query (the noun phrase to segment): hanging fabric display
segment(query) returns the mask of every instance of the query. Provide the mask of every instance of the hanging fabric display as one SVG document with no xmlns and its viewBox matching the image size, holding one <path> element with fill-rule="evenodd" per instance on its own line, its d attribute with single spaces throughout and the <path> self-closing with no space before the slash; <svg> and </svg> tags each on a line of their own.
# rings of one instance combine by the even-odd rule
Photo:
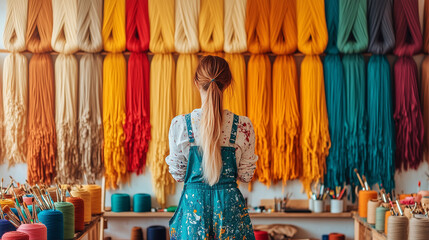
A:
<svg viewBox="0 0 429 240">
<path fill-rule="evenodd" d="M 417 78 L 417 66 L 412 56 L 421 51 L 422 45 L 422 36 L 420 28 L 418 10 L 418 0 L 394 0 L 394 14 L 396 45 L 393 53 L 399 57 L 394 66 L 395 92 L 395 110 L 394 115 L 396 130 L 396 159 L 395 164 L 397 170 L 407 170 L 408 168 L 417 169 L 419 165 L 423 160 L 422 156 L 424 129 L 419 97 Z"/>
<path fill-rule="evenodd" d="M 41 182 L 49 185 L 52 181 L 56 174 L 56 167 L 55 158 L 57 145 L 56 141 L 55 120 L 54 116 L 55 106 L 54 71 L 52 59 L 49 53 L 51 50 L 51 41 L 53 21 L 52 8 L 52 4 L 51 0 L 29 0 L 28 8 L 26 44 L 27 48 L 30 52 L 34 53 L 29 63 L 29 96 L 28 100 L 29 104 L 28 111 L 29 127 L 27 159 L 28 169 L 28 174 L 27 178 L 30 184 Z"/>
<path fill-rule="evenodd" d="M 254 180 L 258 180 L 269 187 L 271 183 L 270 162 L 270 121 L 272 101 L 271 94 L 271 64 L 268 56 L 264 54 L 270 51 L 269 26 L 270 6 L 268 1 L 262 0 L 248 0 L 246 12 L 247 13 L 246 24 L 247 39 L 248 49 L 251 54 L 248 64 L 247 79 L 247 114 L 254 126 L 256 140 L 255 147 L 255 153 L 259 156 L 255 173 Z"/>
<path fill-rule="evenodd" d="M 3 87 L 2 91 L 3 95 L 4 126 L 0 126 L 0 132 L 2 137 L 4 131 L 4 143 L 0 139 L 0 163 L 4 161 L 3 153 L 8 161 L 10 167 L 18 163 L 24 163 L 26 160 L 26 140 L 27 127 L 28 81 L 28 62 L 26 57 L 20 53 L 26 49 L 26 44 L 25 37 L 27 26 L 27 18 L 28 0 L 7 0 L 7 6 L 6 21 L 3 35 L 4 45 L 6 49 L 12 52 L 4 59 L 3 72 Z"/>
<path fill-rule="evenodd" d="M 390 64 L 385 56 L 380 54 L 385 54 L 389 52 L 394 48 L 395 44 L 392 13 L 393 0 L 382 1 L 374 0 L 369 0 L 368 11 L 369 42 L 368 51 L 375 54 L 369 59 L 367 76 L 368 76 L 367 100 L 368 118 L 368 160 L 367 167 L 368 171 L 366 176 L 369 184 L 381 183 L 388 193 L 394 188 L 394 184 L 395 160 L 394 156 L 395 146 L 392 95 Z M 357 179 L 354 180 L 355 184 L 359 184 Z"/>
<path fill-rule="evenodd" d="M 223 31 L 224 23 L 224 0 L 201 0 L 201 9 L 199 19 L 199 42 L 201 47 L 201 51 L 206 52 L 212 53 L 221 52 L 223 48 L 224 44 L 224 29 Z"/>
<path fill-rule="evenodd" d="M 297 47 L 296 10 L 296 0 L 271 0 L 270 5 L 270 44 L 272 52 L 278 55 L 273 65 L 272 86 L 272 102 L 273 106 L 272 115 L 272 125 L 271 146 L 273 150 L 271 169 L 271 177 L 274 182 L 281 181 L 285 185 L 288 180 L 292 180 L 298 178 L 301 174 L 302 167 L 301 163 L 299 147 L 300 118 L 298 100 L 298 83 L 296 66 L 294 56 L 286 54 L 292 54 L 296 51 Z"/>
<path fill-rule="evenodd" d="M 128 157 L 127 171 L 139 174 L 143 172 L 146 162 L 146 155 L 148 150 L 148 146 L 150 138 L 150 107 L 149 103 L 150 99 L 149 78 L 149 62 L 145 52 L 149 47 L 150 31 L 149 26 L 148 4 L 147 0 L 127 0 L 126 5 L 127 19 L 126 17 L 127 25 L 126 31 L 127 41 L 127 49 L 131 51 L 128 63 L 126 106 L 127 111 L 124 129 L 126 137 L 125 144 L 125 151 Z"/>
<path fill-rule="evenodd" d="M 150 51 L 154 53 L 151 63 L 150 70 L 150 110 L 151 140 L 149 143 L 149 147 L 147 163 L 150 169 L 152 177 L 152 183 L 156 198 L 158 202 L 162 207 L 166 207 L 166 202 L 167 194 L 173 194 L 175 190 L 175 180 L 172 178 L 165 160 L 169 153 L 169 147 L 168 134 L 171 121 L 175 113 L 175 93 L 174 89 L 175 77 L 175 64 L 174 59 L 171 53 L 174 51 L 174 17 L 175 15 L 174 0 L 148 0 L 150 31 L 150 38 L 149 47 Z"/>
<path fill-rule="evenodd" d="M 326 19 L 329 38 L 326 50 L 325 49 L 326 55 L 324 59 L 324 78 L 326 94 L 326 101 L 329 124 L 329 132 L 331 140 L 331 146 L 328 157 L 326 159 L 326 174 L 324 180 L 325 186 L 333 189 L 337 186 L 342 186 L 345 181 L 346 183 L 346 168 L 347 162 L 345 156 L 345 138 L 344 134 L 345 120 L 344 116 L 345 112 L 345 107 L 344 103 L 345 99 L 345 82 L 343 68 L 337 45 L 338 28 L 339 20 L 339 0 L 326 0 L 325 3 L 326 15 Z"/>
<path fill-rule="evenodd" d="M 247 38 L 245 26 L 246 16 L 246 6 L 247 0 L 232 0 L 224 2 L 224 44 L 223 48 L 225 52 L 225 58 L 229 65 L 233 80 L 231 85 L 224 91 L 224 108 L 229 110 L 239 115 L 246 115 L 246 67 L 243 55 L 239 53 L 247 52 Z"/>
<path fill-rule="evenodd" d="M 329 152 L 330 142 L 324 83 L 322 63 L 318 55 L 324 52 L 328 41 L 328 36 L 325 18 L 325 8 L 323 0 L 299 0 L 297 3 L 297 21 L 298 43 L 298 49 L 306 55 L 301 65 L 300 90 L 300 111 L 302 122 L 300 141 L 302 152 L 302 163 L 303 171 L 301 179 L 304 189 L 308 194 L 312 182 L 322 180 L 325 172 L 326 158 Z"/>
<path fill-rule="evenodd" d="M 78 63 L 73 53 L 78 50 L 77 33 L 77 0 L 52 0 L 53 16 L 53 30 L 51 43 L 54 51 L 59 52 L 55 62 L 55 116 L 57 139 L 57 176 L 60 182 L 74 182 L 81 178 L 80 163 L 78 155 L 77 132 L 77 113 Z"/>
<path fill-rule="evenodd" d="M 176 0 L 175 4 L 175 28 L 174 43 L 176 52 L 180 53 L 180 54 L 177 60 L 177 69 L 181 70 L 176 72 L 176 115 L 191 113 L 195 108 L 199 108 L 201 105 L 201 99 L 198 90 L 193 81 L 196 68 L 198 64 L 198 57 L 192 53 L 197 53 L 200 48 L 198 38 L 198 20 L 200 9 L 200 0 Z"/>
<path fill-rule="evenodd" d="M 425 154 L 429 153 L 429 57 L 426 56 L 421 66 L 422 75 L 420 92 L 421 100 L 421 106 L 423 117 L 424 128 L 425 132 L 424 137 L 423 147 Z M 429 53 L 429 0 L 425 0 L 424 9 L 424 16 L 423 21 L 424 29 L 423 50 L 426 54 Z"/>
<path fill-rule="evenodd" d="M 368 45 L 368 36 L 366 15 L 367 11 L 367 0 L 344 0 L 339 2 L 339 19 L 337 45 L 340 52 L 345 54 L 342 59 L 345 81 L 345 134 L 347 153 L 346 157 L 347 161 L 347 170 L 346 177 L 356 182 L 354 169 L 357 168 L 361 174 L 367 175 L 367 124 L 368 120 L 366 106 L 366 87 L 365 64 L 363 56 L 358 54 L 366 49 Z"/>
<path fill-rule="evenodd" d="M 101 55 L 96 53 L 103 49 L 103 45 L 101 33 L 103 0 L 94 0 L 90 1 L 84 0 L 78 0 L 78 10 L 77 14 L 78 30 L 78 35 L 77 35 L 79 47 L 82 51 L 89 52 L 83 54 L 79 63 L 78 124 L 78 144 L 81 163 L 80 170 L 90 182 L 94 182 L 102 176 L 103 170 L 102 150 L 103 142 L 102 96 L 102 82 L 103 60 Z"/>
<path fill-rule="evenodd" d="M 102 34 L 104 49 L 110 53 L 105 57 L 103 67 L 103 114 L 104 136 L 104 161 L 106 182 L 106 186 L 116 189 L 120 183 L 128 181 L 127 168 L 127 162 L 124 148 L 125 136 L 123 126 L 125 121 L 126 77 L 126 60 L 121 52 L 125 50 L 126 45 L 125 24 L 125 1 L 121 0 L 104 0 L 104 17 L 103 21 Z"/>
</svg>

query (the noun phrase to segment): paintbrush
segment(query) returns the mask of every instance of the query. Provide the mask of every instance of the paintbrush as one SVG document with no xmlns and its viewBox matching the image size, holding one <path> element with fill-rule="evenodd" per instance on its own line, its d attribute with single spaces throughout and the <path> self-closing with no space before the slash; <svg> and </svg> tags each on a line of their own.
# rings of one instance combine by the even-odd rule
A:
<svg viewBox="0 0 429 240">
<path fill-rule="evenodd" d="M 396 200 L 396 205 L 397 203 L 398 210 L 401 216 L 403 216 L 403 211 L 399 203 L 399 200 Z"/>
<path fill-rule="evenodd" d="M 344 187 L 341 191 L 338 197 L 338 199 L 342 200 L 340 199 L 342 199 L 345 192 L 346 192 L 346 188 Z"/>
<path fill-rule="evenodd" d="M 4 180 L 2 177 L 1 181 L 1 185 L 0 189 L 1 199 L 4 199 L 3 192 L 3 184 Z"/>
<path fill-rule="evenodd" d="M 22 209 L 20 207 L 19 208 L 15 202 L 15 209 L 17 210 L 19 217 L 23 220 L 21 221 L 25 224 L 29 223 L 24 215 L 23 216 Z"/>
<path fill-rule="evenodd" d="M 0 208 L 0 219 L 4 219 L 4 213 L 1 207 Z"/>
<path fill-rule="evenodd" d="M 68 193 L 70 197 L 73 197 L 71 193 L 71 189 L 72 190 L 71 186 L 68 186 L 67 189 Z M 288 193 L 288 195 L 289 195 L 289 194 Z"/>
<path fill-rule="evenodd" d="M 362 174 L 362 178 L 364 182 L 365 188 L 368 192 L 370 189 L 369 185 L 368 185 L 366 177 L 363 175 Z"/>
<path fill-rule="evenodd" d="M 3 212 L 7 214 L 11 219 L 16 220 L 17 223 L 21 222 L 20 221 L 18 217 L 13 213 L 9 206 L 4 206 L 3 208 Z"/>
<path fill-rule="evenodd" d="M 420 192 L 421 186 L 421 181 L 419 181 L 418 184 L 418 189 L 417 193 Z"/>
<path fill-rule="evenodd" d="M 36 200 L 38 201 L 39 205 L 42 209 L 42 210 L 46 210 L 49 209 L 44 201 L 44 200 L 40 194 L 40 193 L 37 187 L 33 186 L 32 189 L 33 194 Z"/>
<path fill-rule="evenodd" d="M 45 194 L 45 190 L 43 188 L 41 191 L 41 195 L 42 197 L 49 209 L 52 209 L 53 208 L 51 202 L 50 202 Z"/>
<path fill-rule="evenodd" d="M 8 216 L 5 216 L 5 220 L 8 220 L 11 224 L 15 226 L 15 228 L 19 228 L 20 224 L 20 223 L 15 222 L 15 220 L 14 220 Z"/>
<path fill-rule="evenodd" d="M 354 170 L 361 185 L 364 190 L 365 188 L 365 187 L 363 182 L 358 172 L 357 168 L 354 169 Z"/>
<path fill-rule="evenodd" d="M 27 205 L 24 201 L 23 206 L 24 212 L 27 218 L 31 223 L 31 220 L 33 220 Z"/>
</svg>

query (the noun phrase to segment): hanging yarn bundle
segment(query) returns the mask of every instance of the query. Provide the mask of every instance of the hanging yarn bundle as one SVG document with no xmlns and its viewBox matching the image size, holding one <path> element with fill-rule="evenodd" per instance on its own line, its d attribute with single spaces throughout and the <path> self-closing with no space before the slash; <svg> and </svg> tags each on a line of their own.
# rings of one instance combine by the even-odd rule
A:
<svg viewBox="0 0 429 240">
<path fill-rule="evenodd" d="M 125 151 L 128 157 L 127 171 L 139 174 L 143 172 L 146 162 L 146 155 L 148 150 L 148 146 L 150 138 L 150 106 L 149 102 L 150 98 L 149 75 L 149 62 L 146 54 L 141 52 L 148 50 L 149 44 L 149 36 L 150 32 L 149 27 L 148 4 L 147 0 L 127 0 L 126 5 L 127 19 L 126 17 L 127 25 L 126 31 L 127 41 L 127 49 L 131 51 L 128 63 L 126 106 L 126 119 L 124 127 L 124 131 L 126 136 L 125 145 Z"/>
<path fill-rule="evenodd" d="M 423 147 L 425 152 L 428 153 L 429 151 L 429 93 L 429 57 L 426 56 L 421 66 L 422 75 L 421 82 L 420 92 L 421 100 L 421 107 L 423 116 L 424 130 L 425 131 L 424 138 Z M 424 11 L 424 16 L 423 20 L 424 26 L 424 35 L 423 50 L 426 54 L 429 53 L 429 0 L 425 0 Z"/>
<path fill-rule="evenodd" d="M 268 1 L 260 0 L 248 0 L 246 11 L 247 16 L 246 21 L 246 26 L 248 49 L 252 54 L 248 63 L 247 82 L 247 113 L 252 122 L 255 129 L 256 142 L 255 145 L 255 152 L 259 158 L 256 169 L 254 179 L 258 179 L 262 183 L 268 186 L 271 184 L 270 161 L 270 153 L 269 149 L 270 145 L 270 121 L 272 101 L 271 94 L 271 64 L 268 56 L 263 54 L 270 51 L 269 26 L 270 6 Z"/>
<path fill-rule="evenodd" d="M 40 182 L 50 184 L 56 173 L 55 169 L 56 137 L 54 113 L 55 109 L 54 72 L 51 55 L 45 52 L 51 51 L 51 41 L 53 20 L 52 17 L 52 4 L 51 0 L 29 0 L 26 44 L 29 51 L 34 53 L 29 64 L 29 93 L 28 122 L 29 128 L 27 160 L 28 166 L 28 178 L 29 184 Z"/>
<path fill-rule="evenodd" d="M 77 135 L 77 101 L 78 67 L 77 61 L 73 54 L 78 50 L 77 31 L 77 0 L 52 0 L 53 16 L 53 29 L 51 45 L 54 50 L 60 53 L 57 58 L 55 64 L 55 116 L 57 139 L 57 176 L 61 182 L 71 182 L 75 181 L 81 177 L 80 164 L 78 156 Z"/>
<path fill-rule="evenodd" d="M 200 48 L 198 40 L 198 20 L 200 9 L 200 0 L 176 0 L 175 11 L 175 31 L 174 40 L 176 52 L 180 53 L 177 62 L 177 68 L 180 71 L 176 71 L 176 115 L 191 113 L 192 110 L 201 106 L 201 99 L 198 90 L 193 81 L 196 68 L 198 64 L 198 58 L 194 53 L 198 52 Z"/>
<path fill-rule="evenodd" d="M 394 173 L 395 169 L 394 160 L 395 143 L 394 138 L 395 131 L 394 127 L 392 98 L 391 75 L 390 65 L 386 57 L 379 54 L 385 54 L 391 51 L 395 44 L 392 13 L 393 0 L 383 1 L 369 0 L 368 10 L 369 12 L 368 24 L 369 28 L 369 43 L 368 50 L 376 55 L 371 56 L 368 65 L 368 70 L 367 74 L 368 78 L 367 100 L 368 116 L 368 161 L 366 168 L 371 171 L 367 173 L 368 183 L 371 185 L 377 182 L 382 183 L 384 188 L 389 192 L 394 188 Z"/>
<path fill-rule="evenodd" d="M 24 51 L 26 46 L 25 37 L 27 25 L 27 18 L 28 0 L 8 0 L 7 5 L 6 22 L 3 35 L 4 41 L 4 45 L 11 53 L 5 58 L 3 68 L 3 97 L 4 125 L 0 126 L 0 133 L 4 133 L 5 138 L 0 140 L 0 164 L 3 160 L 3 154 L 5 154 L 5 158 L 9 160 L 9 167 L 17 163 L 22 163 L 26 161 L 26 145 L 27 115 L 28 93 L 28 73 L 27 58 L 18 52 Z"/>
<path fill-rule="evenodd" d="M 159 204 L 164 207 L 166 204 L 166 195 L 174 193 L 175 187 L 175 182 L 168 170 L 168 166 L 165 160 L 169 153 L 168 133 L 171 120 L 174 116 L 175 102 L 174 82 L 175 76 L 175 64 L 174 59 L 171 53 L 174 51 L 174 0 L 149 0 L 148 4 L 149 8 L 150 30 L 150 43 L 149 48 L 154 54 L 151 62 L 150 73 L 150 94 L 151 98 L 150 105 L 151 140 L 149 144 L 148 159 L 148 163 L 152 176 L 152 182 L 156 197 Z"/>
<path fill-rule="evenodd" d="M 326 92 L 326 100 L 329 123 L 329 130 L 331 141 L 331 146 L 328 157 L 326 159 L 326 173 L 324 181 L 325 186 L 331 188 L 342 185 L 346 180 L 345 174 L 346 170 L 345 147 L 344 141 L 345 139 L 344 133 L 345 119 L 345 107 L 344 103 L 345 99 L 345 82 L 343 68 L 339 53 L 337 46 L 337 42 L 339 18 L 339 0 L 326 0 L 325 3 L 326 15 L 326 19 L 329 38 L 326 50 L 327 54 L 324 59 L 324 76 Z"/>
<path fill-rule="evenodd" d="M 300 176 L 302 167 L 300 163 L 299 142 L 300 118 L 298 100 L 298 84 L 296 64 L 293 56 L 288 54 L 292 54 L 296 51 L 297 47 L 296 10 L 296 0 L 272 0 L 270 3 L 270 41 L 271 51 L 278 55 L 273 65 L 272 88 L 272 107 L 272 130 L 271 143 L 273 150 L 273 158 L 271 166 L 271 177 L 274 182 L 282 181 L 283 185 L 289 180 L 295 179 Z"/>
<path fill-rule="evenodd" d="M 246 14 L 246 6 L 247 0 L 230 0 L 224 2 L 224 44 L 223 48 L 225 52 L 225 58 L 229 65 L 233 80 L 231 86 L 226 89 L 224 93 L 224 108 L 229 110 L 239 115 L 246 115 L 246 67 L 243 55 L 239 53 L 247 51 L 247 38 L 245 26 Z"/>
<path fill-rule="evenodd" d="M 423 145 L 424 129 L 419 97 L 417 78 L 418 71 L 417 66 L 412 56 L 420 51 L 422 47 L 422 38 L 419 21 L 418 8 L 418 0 L 394 0 L 394 17 L 396 33 L 396 45 L 394 53 L 399 57 L 394 66 L 395 86 L 395 111 L 394 116 L 396 128 L 396 159 L 395 164 L 397 170 L 407 169 L 409 168 L 416 169 L 423 160 L 422 155 Z"/>
<path fill-rule="evenodd" d="M 103 73 L 103 114 L 104 136 L 104 161 L 106 181 L 106 186 L 116 189 L 120 183 L 126 182 L 128 178 L 127 171 L 127 165 L 124 147 L 124 143 L 125 139 L 123 125 L 125 121 L 126 74 L 126 60 L 121 52 L 125 50 L 126 43 L 125 28 L 125 1 L 121 0 L 106 0 L 104 3 L 104 15 L 102 33 L 104 49 L 110 53 L 104 58 Z"/>
<path fill-rule="evenodd" d="M 201 48 L 202 52 L 212 52 L 214 53 L 222 51 L 224 44 L 224 29 L 223 31 L 224 23 L 224 0 L 201 0 L 201 7 L 199 19 L 199 41 Z"/>
<path fill-rule="evenodd" d="M 309 192 L 311 183 L 322 179 L 325 173 L 326 159 L 328 155 L 330 146 L 330 141 L 326 103 L 323 73 L 323 67 L 318 54 L 322 54 L 327 45 L 328 39 L 327 27 L 325 20 L 325 8 L 323 0 L 298 0 L 297 6 L 298 49 L 306 55 L 301 65 L 300 94 L 300 109 L 302 124 L 300 140 L 302 152 L 302 161 L 303 171 L 301 179 L 305 191 Z"/>
<path fill-rule="evenodd" d="M 90 1 L 84 0 L 78 0 L 78 11 L 77 20 L 78 42 L 80 50 L 87 52 L 82 55 L 79 64 L 79 91 L 78 95 L 79 99 L 78 112 L 78 139 L 80 159 L 82 162 L 80 170 L 89 180 L 94 181 L 102 176 L 103 163 L 102 158 L 103 131 L 102 110 L 102 57 L 95 53 L 102 50 L 103 46 L 101 32 L 103 0 L 94 0 Z"/>
<path fill-rule="evenodd" d="M 354 180 L 351 182 L 356 182 L 354 170 L 356 168 L 365 175 L 367 175 L 365 165 L 367 162 L 367 125 L 366 96 L 366 87 L 365 64 L 363 56 L 356 54 L 365 50 L 368 45 L 368 36 L 366 15 L 367 13 L 367 0 L 344 0 L 339 2 L 339 19 L 337 45 L 340 52 L 345 54 L 342 59 L 345 81 L 345 134 L 347 154 L 346 155 L 347 167 L 345 172 L 347 179 Z"/>
</svg>

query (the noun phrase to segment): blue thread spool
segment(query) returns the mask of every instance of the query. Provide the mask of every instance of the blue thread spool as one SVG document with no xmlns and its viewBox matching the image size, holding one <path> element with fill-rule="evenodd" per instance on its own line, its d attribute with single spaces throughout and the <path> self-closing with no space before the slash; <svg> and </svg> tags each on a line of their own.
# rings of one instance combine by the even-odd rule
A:
<svg viewBox="0 0 429 240">
<path fill-rule="evenodd" d="M 329 240 L 329 235 L 322 235 L 322 240 Z"/>
<path fill-rule="evenodd" d="M 44 210 L 38 214 L 38 217 L 41 223 L 43 223 L 47 228 L 47 240 L 63 240 L 64 238 L 64 226 L 63 213 L 57 210 Z"/>
<path fill-rule="evenodd" d="M 149 194 L 139 193 L 140 194 L 135 194 L 133 197 L 133 208 L 134 212 L 150 212 L 151 210 L 151 197 Z"/>
<path fill-rule="evenodd" d="M 166 228 L 163 226 L 150 226 L 147 230 L 147 240 L 166 240 Z"/>
<path fill-rule="evenodd" d="M 4 234 L 11 231 L 15 231 L 16 229 L 13 225 L 13 224 L 9 222 L 10 221 L 4 219 L 0 219 L 0 239 L 2 238 L 3 234 Z"/>
<path fill-rule="evenodd" d="M 125 212 L 130 211 L 130 195 L 121 193 L 116 193 L 111 196 L 112 212 Z"/>
</svg>

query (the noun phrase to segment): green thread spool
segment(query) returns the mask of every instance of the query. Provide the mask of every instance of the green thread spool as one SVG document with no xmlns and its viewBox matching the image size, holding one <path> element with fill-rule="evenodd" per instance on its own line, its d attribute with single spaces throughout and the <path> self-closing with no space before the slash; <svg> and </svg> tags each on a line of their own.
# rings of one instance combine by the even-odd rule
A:
<svg viewBox="0 0 429 240">
<path fill-rule="evenodd" d="M 171 206 L 167 208 L 167 212 L 175 212 L 176 211 L 178 207 L 176 206 Z"/>
<path fill-rule="evenodd" d="M 139 193 L 140 194 L 135 194 L 133 197 L 133 211 L 136 212 L 150 212 L 151 210 L 151 197 L 149 194 Z"/>
<path fill-rule="evenodd" d="M 385 213 L 390 209 L 382 207 L 379 207 L 377 208 L 376 209 L 375 229 L 378 231 L 384 231 L 385 225 Z"/>
<path fill-rule="evenodd" d="M 75 228 L 75 208 L 73 204 L 68 202 L 56 202 L 55 204 L 55 208 L 59 211 L 63 213 L 64 227 L 64 239 L 72 239 L 74 238 Z"/>
<path fill-rule="evenodd" d="M 116 193 L 111 196 L 112 212 L 125 212 L 130 211 L 130 195 L 121 193 Z"/>
</svg>

